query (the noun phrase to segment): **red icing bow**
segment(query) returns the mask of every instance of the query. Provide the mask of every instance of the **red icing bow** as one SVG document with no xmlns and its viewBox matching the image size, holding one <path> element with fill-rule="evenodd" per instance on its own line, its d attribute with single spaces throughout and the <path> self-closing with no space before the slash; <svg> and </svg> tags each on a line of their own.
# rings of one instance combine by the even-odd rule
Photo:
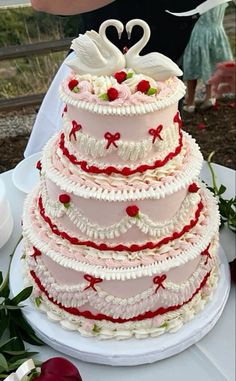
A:
<svg viewBox="0 0 236 381">
<path fill-rule="evenodd" d="M 92 276 L 88 274 L 85 274 L 84 277 L 85 280 L 91 283 L 84 289 L 84 291 L 90 288 L 91 288 L 95 291 L 97 291 L 95 287 L 95 284 L 100 283 L 103 281 L 101 278 L 97 278 Z"/>
<path fill-rule="evenodd" d="M 72 127 L 73 126 L 69 134 L 69 139 L 71 142 L 72 135 L 74 139 L 76 142 L 77 140 L 76 136 L 76 132 L 77 132 L 83 127 L 75 121 L 73 119 L 72 123 Z"/>
<path fill-rule="evenodd" d="M 120 135 L 121 136 L 119 132 L 115 133 L 114 135 L 109 132 L 106 132 L 104 136 L 106 140 L 107 139 L 108 140 L 107 144 L 106 149 L 110 149 L 109 148 L 112 143 L 117 149 L 118 147 L 116 143 L 116 141 L 120 139 Z"/>
<path fill-rule="evenodd" d="M 163 125 L 159 125 L 156 129 L 149 129 L 149 134 L 153 136 L 153 138 L 152 143 L 154 144 L 157 138 L 161 140 L 163 140 L 160 134 L 163 128 Z"/>
<path fill-rule="evenodd" d="M 208 264 L 208 260 L 211 259 L 212 259 L 212 258 L 209 252 L 210 244 L 209 244 L 205 250 L 201 253 L 202 256 L 206 256 L 206 261 L 205 259 L 204 265 L 207 265 Z"/>
<path fill-rule="evenodd" d="M 180 117 L 179 113 L 178 111 L 174 117 L 173 121 L 176 123 L 178 123 L 181 128 L 182 124 L 182 121 Z"/>
<path fill-rule="evenodd" d="M 167 277 L 166 274 L 164 274 L 160 276 L 155 276 L 153 280 L 153 283 L 157 285 L 157 287 L 155 291 L 156 294 L 158 290 L 160 288 L 166 289 L 165 288 L 163 284 L 163 283 Z"/>
<path fill-rule="evenodd" d="M 33 251 L 32 257 L 36 258 L 37 256 L 41 256 L 42 252 L 41 254 L 41 251 L 34 246 L 33 247 L 34 253 Z"/>
</svg>

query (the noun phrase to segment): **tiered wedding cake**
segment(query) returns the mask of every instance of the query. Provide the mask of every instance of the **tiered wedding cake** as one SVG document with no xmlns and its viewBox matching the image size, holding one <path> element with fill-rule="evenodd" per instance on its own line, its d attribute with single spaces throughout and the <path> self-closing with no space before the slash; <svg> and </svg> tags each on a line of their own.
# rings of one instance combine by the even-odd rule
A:
<svg viewBox="0 0 236 381">
<path fill-rule="evenodd" d="M 72 75 L 62 83 L 59 93 L 66 106 L 63 115 L 64 129 L 48 142 L 38 165 L 41 175 L 40 184 L 27 198 L 24 210 L 23 223 L 25 252 L 29 278 L 34 287 L 35 303 L 52 319 L 60 322 L 63 327 L 77 331 L 86 336 L 97 336 L 104 339 L 157 336 L 165 332 L 174 332 L 201 310 L 209 299 L 217 282 L 217 254 L 219 217 L 215 200 L 198 179 L 202 163 L 202 157 L 195 140 L 181 129 L 181 121 L 178 111 L 178 101 L 184 96 L 185 86 L 176 76 L 182 75 L 180 69 L 167 58 L 157 53 L 139 57 L 139 52 L 149 37 L 149 28 L 142 20 L 132 20 L 125 27 L 129 33 L 135 24 L 143 26 L 144 37 L 124 55 L 106 38 L 105 32 L 107 25 L 114 25 L 120 33 L 124 26 L 116 20 L 109 20 L 102 25 L 99 32 L 90 31 L 74 40 L 72 44 L 77 56 L 68 63 L 73 69 Z"/>
</svg>

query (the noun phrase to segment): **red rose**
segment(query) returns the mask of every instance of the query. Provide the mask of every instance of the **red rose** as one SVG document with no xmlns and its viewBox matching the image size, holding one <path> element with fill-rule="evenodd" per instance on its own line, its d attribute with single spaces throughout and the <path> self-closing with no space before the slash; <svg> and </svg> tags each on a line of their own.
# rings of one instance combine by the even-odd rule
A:
<svg viewBox="0 0 236 381">
<path fill-rule="evenodd" d="M 128 216 L 132 217 L 136 217 L 137 216 L 139 212 L 139 208 L 135 205 L 130 205 L 132 206 L 128 206 L 126 209 L 126 213 L 127 211 Z"/>
<path fill-rule="evenodd" d="M 118 72 L 114 74 L 115 79 L 116 79 L 119 84 L 123 82 L 125 79 L 126 81 L 127 76 L 126 72 L 122 71 L 120 72 Z"/>
<path fill-rule="evenodd" d="M 113 101 L 118 98 L 118 90 L 112 87 L 108 89 L 107 94 L 109 101 Z"/>
<path fill-rule="evenodd" d="M 70 361 L 64 358 L 56 357 L 48 360 L 42 364 L 41 369 L 41 374 L 37 377 L 33 379 L 36 381 L 64 381 L 68 380 L 73 381 L 82 381 L 82 379 L 78 370 Z"/>
<path fill-rule="evenodd" d="M 70 83 L 69 81 L 68 86 L 71 91 L 78 85 L 78 81 L 75 79 L 71 80 L 70 79 Z"/>
<path fill-rule="evenodd" d="M 191 193 L 195 193 L 200 189 L 197 185 L 196 183 L 193 183 L 189 185 L 188 191 Z"/>
<path fill-rule="evenodd" d="M 40 159 L 39 161 L 37 161 L 36 167 L 40 172 L 42 169 L 42 167 Z"/>
<path fill-rule="evenodd" d="M 150 85 L 149 81 L 145 80 L 143 80 L 139 82 L 137 86 L 137 90 L 143 93 L 145 93 L 149 90 L 150 86 Z"/>
<path fill-rule="evenodd" d="M 65 194 L 61 194 L 59 197 L 59 201 L 64 204 L 69 204 L 71 199 L 69 195 Z"/>
</svg>

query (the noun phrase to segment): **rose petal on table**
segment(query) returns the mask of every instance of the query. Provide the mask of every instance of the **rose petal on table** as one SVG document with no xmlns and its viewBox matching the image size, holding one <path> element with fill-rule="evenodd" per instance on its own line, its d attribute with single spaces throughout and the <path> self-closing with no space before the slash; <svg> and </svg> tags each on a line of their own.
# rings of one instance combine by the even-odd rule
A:
<svg viewBox="0 0 236 381">
<path fill-rule="evenodd" d="M 77 368 L 68 360 L 64 358 L 59 357 L 55 357 L 48 360 L 42 364 L 41 369 L 41 375 L 46 375 L 50 374 L 57 375 L 61 377 L 73 377 L 73 381 L 75 380 L 78 381 L 82 381 L 80 374 Z"/>
<path fill-rule="evenodd" d="M 207 126 L 203 123 L 201 123 L 197 125 L 197 128 L 201 129 L 205 129 L 206 127 Z"/>
</svg>

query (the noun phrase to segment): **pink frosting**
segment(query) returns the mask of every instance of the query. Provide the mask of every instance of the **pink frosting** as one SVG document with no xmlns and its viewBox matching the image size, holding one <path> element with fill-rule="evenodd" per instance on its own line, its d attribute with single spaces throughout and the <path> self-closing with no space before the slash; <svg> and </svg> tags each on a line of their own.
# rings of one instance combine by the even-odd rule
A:
<svg viewBox="0 0 236 381">
<path fill-rule="evenodd" d="M 68 105 L 67 115 L 71 123 L 74 120 L 82 126 L 83 132 L 98 139 L 103 139 L 106 132 L 114 133 L 119 132 L 123 141 L 139 141 L 145 139 L 149 136 L 148 131 L 149 129 L 154 128 L 161 124 L 165 127 L 169 127 L 172 126 L 174 117 L 177 112 L 177 104 L 173 105 L 168 107 L 154 112 L 141 115 L 129 116 L 116 116 L 102 115 L 79 109 L 74 106 Z"/>
</svg>

